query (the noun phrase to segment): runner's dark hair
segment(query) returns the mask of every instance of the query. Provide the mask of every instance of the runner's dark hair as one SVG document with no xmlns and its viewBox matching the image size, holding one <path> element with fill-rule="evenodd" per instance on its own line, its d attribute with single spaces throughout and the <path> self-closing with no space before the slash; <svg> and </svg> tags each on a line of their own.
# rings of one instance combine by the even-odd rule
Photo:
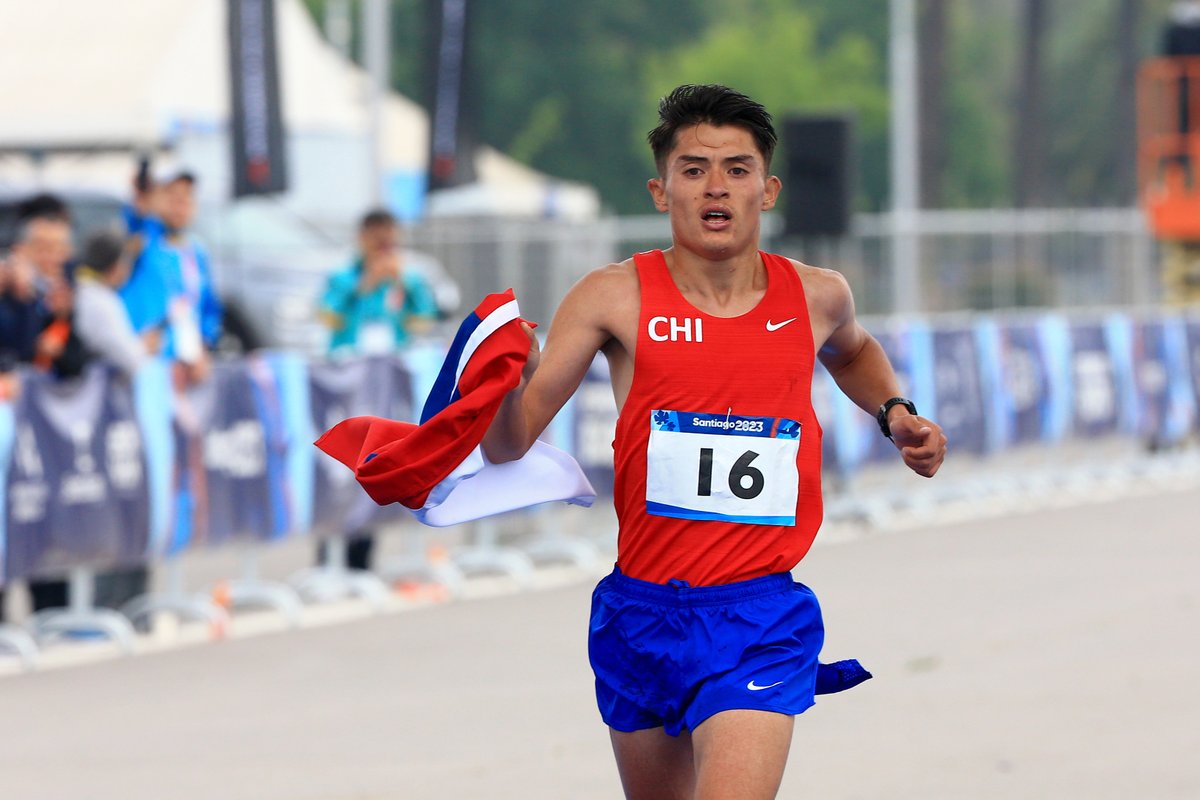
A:
<svg viewBox="0 0 1200 800">
<path fill-rule="evenodd" d="M 764 167 L 769 170 L 777 139 L 771 116 L 762 105 L 743 94 L 726 86 L 715 84 L 686 84 L 678 87 L 660 101 L 658 110 L 660 122 L 647 136 L 660 176 L 665 174 L 666 160 L 674 144 L 678 131 L 682 128 L 705 123 L 716 126 L 734 125 L 744 128 L 751 134 L 764 160 Z"/>
</svg>

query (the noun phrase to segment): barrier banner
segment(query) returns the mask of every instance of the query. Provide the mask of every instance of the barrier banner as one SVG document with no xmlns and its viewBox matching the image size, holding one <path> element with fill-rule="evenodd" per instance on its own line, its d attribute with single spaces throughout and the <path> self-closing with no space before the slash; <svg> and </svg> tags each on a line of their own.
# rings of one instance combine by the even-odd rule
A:
<svg viewBox="0 0 1200 800">
<path fill-rule="evenodd" d="M 402 421 L 415 421 L 410 373 L 401 361 L 385 357 L 373 357 L 338 361 L 311 362 L 309 366 L 310 411 L 314 430 L 324 431 L 352 416 L 379 416 Z M 313 477 L 312 531 L 319 536 L 339 536 L 361 530 L 371 525 L 404 518 L 404 508 L 398 505 L 379 506 L 361 489 L 352 472 L 333 458 L 311 447 L 316 453 L 316 464 Z"/>
<path fill-rule="evenodd" d="M 611 386 L 607 359 L 597 355 L 571 401 L 574 412 L 574 433 L 571 451 L 599 496 L 612 497 L 614 484 L 614 443 L 618 414 Z"/>
<path fill-rule="evenodd" d="M 58 381 L 42 372 L 22 372 L 22 391 L 12 410 L 9 452 L 0 454 L 7 467 L 4 478 L 5 579 L 60 576 L 76 566 L 107 567 L 142 563 L 146 557 L 150 520 L 146 463 L 130 385 L 103 365 L 93 365 L 78 379 Z"/>
<path fill-rule="evenodd" d="M 815 366 L 812 383 L 812 403 L 815 415 L 822 432 L 822 446 L 821 450 L 823 471 L 832 471 L 844 477 L 846 472 L 839 458 L 837 427 L 833 422 L 836 415 L 835 407 L 836 397 L 841 392 L 825 368 L 818 361 Z"/>
<path fill-rule="evenodd" d="M 217 361 L 208 380 L 175 392 L 173 485 L 175 515 L 174 536 L 167 553 L 174 554 L 187 547 L 219 544 L 246 538 L 271 539 L 285 523 L 279 520 L 278 489 L 271 483 L 280 476 L 270 463 L 279 457 L 272 442 L 276 429 L 269 417 L 270 406 L 261 377 L 251 375 L 259 370 L 247 361 Z"/>
<path fill-rule="evenodd" d="M 1052 384 L 1043 327 L 1031 320 L 997 325 L 999 381 L 995 392 L 1002 405 L 1002 416 L 998 419 L 1005 427 L 1004 435 L 999 437 L 999 446 L 1037 442 L 1049 438 Z"/>
<path fill-rule="evenodd" d="M 1195 401 L 1191 385 L 1187 359 L 1186 336 L 1181 319 L 1173 317 L 1138 321 L 1134 326 L 1132 355 L 1138 403 L 1138 432 L 1151 446 L 1168 446 L 1180 442 L 1187 434 L 1191 424 Z"/>
<path fill-rule="evenodd" d="M 919 322 L 907 322 L 871 331 L 886 353 L 896 374 L 902 395 L 912 400 L 920 413 L 930 419 L 938 420 L 940 415 L 934 377 L 931 335 L 929 328 Z M 854 412 L 852 419 L 867 443 L 866 461 L 878 463 L 888 463 L 898 460 L 898 451 L 893 443 L 881 435 L 873 414 L 865 414 L 852 404 L 847 404 Z"/>
<path fill-rule="evenodd" d="M 1070 360 L 1069 373 L 1071 378 L 1073 431 L 1077 436 L 1090 437 L 1115 434 L 1128 429 L 1135 410 L 1130 407 L 1130 395 L 1133 390 L 1129 368 L 1129 342 L 1122 334 L 1120 321 L 1079 320 L 1070 324 Z"/>
<path fill-rule="evenodd" d="M 1185 326 L 1185 336 L 1186 358 L 1190 368 L 1191 385 L 1194 401 L 1194 405 L 1198 412 L 1194 417 L 1195 428 L 1200 429 L 1200 318 L 1192 316 L 1186 319 Z"/>
<path fill-rule="evenodd" d="M 974 329 L 965 326 L 937 329 L 932 332 L 934 391 L 936 399 L 937 421 L 956 450 L 980 454 L 987 450 L 989 416 L 986 412 L 981 382 L 980 364 L 984 354 L 980 347 Z"/>
</svg>

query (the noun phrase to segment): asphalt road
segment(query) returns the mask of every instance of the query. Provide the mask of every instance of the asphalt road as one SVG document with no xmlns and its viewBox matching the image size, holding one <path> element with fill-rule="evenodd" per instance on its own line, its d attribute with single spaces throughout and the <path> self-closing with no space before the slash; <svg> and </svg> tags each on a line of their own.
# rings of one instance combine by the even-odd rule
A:
<svg viewBox="0 0 1200 800">
<path fill-rule="evenodd" d="M 1200 798 L 1200 579 L 1200 497 L 1194 489 L 866 537 L 815 548 L 796 574 L 821 597 L 828 629 L 825 659 L 859 657 L 877 678 L 843 695 L 825 698 L 799 719 L 781 798 L 922 800 Z M 0 678 L 0 793 L 8 798 L 338 800 L 377 798 L 615 798 L 621 795 L 606 736 L 593 704 L 584 641 L 591 577 L 569 586 L 435 606 L 309 629 Z"/>
</svg>

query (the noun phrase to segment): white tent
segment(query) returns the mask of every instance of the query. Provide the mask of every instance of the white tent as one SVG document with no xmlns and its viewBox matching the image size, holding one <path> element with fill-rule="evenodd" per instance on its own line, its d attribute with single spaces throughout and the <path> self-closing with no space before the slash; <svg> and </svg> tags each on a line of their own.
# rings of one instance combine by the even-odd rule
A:
<svg viewBox="0 0 1200 800">
<path fill-rule="evenodd" d="M 126 188 L 131 174 L 134 151 L 166 150 L 200 174 L 202 191 L 210 204 L 229 197 L 230 172 L 226 128 L 230 103 L 225 0 L 38 0 L 0 3 L 0 76 L 0 182 Z M 362 210 L 371 197 L 366 74 L 325 42 L 300 0 L 276 0 L 281 88 L 292 187 L 283 201 L 291 211 L 314 220 L 344 223 Z M 585 218 L 596 215 L 599 205 L 594 190 L 536 173 L 485 147 L 475 157 L 479 183 L 431 206 L 434 213 L 512 214 Z M 383 117 L 382 180 L 389 203 L 410 218 L 421 210 L 430 129 L 426 114 L 416 103 L 393 92 L 386 100 Z M 29 158 L 41 150 L 45 158 Z"/>
</svg>

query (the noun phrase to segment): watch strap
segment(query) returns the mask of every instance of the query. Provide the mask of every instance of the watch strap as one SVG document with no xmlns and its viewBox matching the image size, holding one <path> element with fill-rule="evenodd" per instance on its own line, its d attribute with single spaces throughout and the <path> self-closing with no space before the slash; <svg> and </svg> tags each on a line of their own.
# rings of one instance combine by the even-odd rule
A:
<svg viewBox="0 0 1200 800">
<path fill-rule="evenodd" d="M 891 439 L 892 435 L 888 418 L 888 413 L 893 406 L 902 405 L 913 415 L 917 415 L 917 411 L 914 403 L 906 398 L 900 397 L 892 397 L 883 403 L 880 407 L 876 416 L 881 432 L 886 438 Z"/>
</svg>

